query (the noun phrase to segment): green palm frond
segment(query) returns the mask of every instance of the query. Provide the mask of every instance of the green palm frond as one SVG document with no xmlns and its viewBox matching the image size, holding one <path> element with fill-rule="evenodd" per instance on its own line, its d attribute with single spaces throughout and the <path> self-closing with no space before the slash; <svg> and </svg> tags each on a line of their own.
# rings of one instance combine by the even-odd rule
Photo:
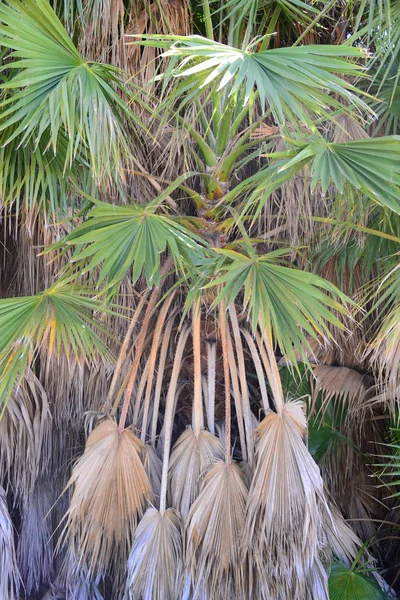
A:
<svg viewBox="0 0 400 600">
<path fill-rule="evenodd" d="M 46 133 L 49 138 L 47 145 L 56 153 L 62 136 L 68 140 L 64 168 L 68 167 L 77 156 L 84 156 L 97 179 L 109 175 L 116 169 L 120 172 L 122 156 L 129 155 L 129 146 L 123 123 L 123 118 L 134 118 L 133 113 L 127 108 L 120 95 L 125 91 L 121 72 L 109 65 L 85 61 L 80 55 L 47 1 L 43 0 L 11 0 L 0 5 L 0 44 L 11 51 L 9 55 L 13 60 L 3 67 L 9 78 L 1 84 L 2 91 L 0 131 L 7 133 L 7 144 L 17 139 L 20 145 L 25 145 L 32 139 L 35 147 Z"/>
<path fill-rule="evenodd" d="M 388 598 L 387 594 L 383 592 L 376 582 L 360 568 L 350 568 L 344 564 L 339 562 L 332 563 L 328 584 L 330 600 L 383 600 Z"/>
<path fill-rule="evenodd" d="M 383 469 L 379 474 L 380 478 L 384 478 L 384 486 L 387 487 L 390 497 L 400 498 L 400 427 L 390 427 L 390 442 L 386 445 L 389 453 L 380 455 L 379 458 L 386 462 L 374 465 Z"/>
<path fill-rule="evenodd" d="M 108 356 L 109 352 L 100 334 L 104 331 L 91 315 L 95 311 L 101 309 L 101 304 L 95 297 L 94 291 L 75 285 L 67 281 L 59 281 L 43 292 L 34 295 L 0 300 L 0 405 L 8 400 L 14 386 L 23 375 L 26 367 L 40 347 L 45 346 L 48 354 L 59 355 L 62 351 L 69 355 L 73 355 L 82 360 L 90 361 L 99 355 Z"/>
<path fill-rule="evenodd" d="M 278 168 L 278 172 L 282 173 L 287 169 L 290 176 L 294 167 L 301 169 L 310 162 L 311 187 L 313 189 L 320 184 L 323 195 L 327 192 L 329 185 L 333 184 L 342 195 L 347 184 L 355 187 L 382 206 L 387 207 L 400 214 L 400 135 L 384 137 L 365 139 L 343 143 L 328 143 L 321 139 L 307 144 L 297 143 L 299 150 L 294 152 L 294 156 Z"/>
<path fill-rule="evenodd" d="M 116 206 L 95 200 L 95 206 L 88 214 L 88 219 L 69 234 L 65 240 L 65 244 L 78 247 L 73 259 L 75 262 L 88 261 L 82 272 L 90 270 L 102 263 L 98 282 L 102 284 L 106 279 L 109 286 L 116 286 L 127 273 L 131 272 L 132 282 L 135 283 L 143 271 L 149 286 L 158 285 L 160 281 L 160 255 L 168 249 L 172 255 L 176 269 L 184 274 L 198 258 L 205 253 L 206 246 L 203 240 L 180 223 L 179 219 L 156 212 L 160 209 L 160 203 L 155 201 L 147 205 L 132 204 L 128 206 Z"/>
<path fill-rule="evenodd" d="M 363 110 L 369 110 L 364 101 L 356 93 L 356 88 L 340 76 L 361 76 L 361 70 L 354 61 L 363 57 L 363 50 L 349 46 L 335 46 L 311 45 L 254 52 L 249 49 L 239 49 L 198 36 L 156 36 L 144 35 L 138 44 L 166 48 L 164 56 L 173 59 L 175 68 L 169 68 L 162 76 L 164 80 L 174 77 L 185 77 L 185 82 L 177 89 L 177 94 L 190 93 L 189 97 L 193 99 L 193 94 L 201 94 L 207 86 L 213 82 L 217 82 L 217 90 L 225 89 L 231 95 L 244 89 L 243 102 L 244 106 L 253 95 L 253 90 L 257 90 L 262 105 L 270 108 L 277 123 L 284 124 L 287 117 L 295 125 L 299 120 L 311 126 L 310 115 L 329 117 L 329 109 L 336 108 L 347 110 L 337 98 L 345 99 L 348 104 Z"/>
<path fill-rule="evenodd" d="M 344 314 L 346 310 L 343 304 L 348 299 L 334 286 L 316 275 L 296 269 L 286 260 L 291 251 L 284 248 L 259 256 L 248 247 L 246 254 L 226 249 L 216 249 L 217 253 L 223 256 L 225 260 L 219 267 L 220 276 L 205 286 L 223 286 L 214 303 L 226 300 L 227 304 L 233 304 L 242 290 L 244 294 L 243 306 L 251 321 L 253 331 L 256 331 L 258 323 L 261 323 L 263 330 L 272 333 L 286 358 L 296 365 L 299 355 L 306 361 L 306 349 L 310 351 L 307 335 L 311 338 L 316 338 L 321 335 L 328 339 L 332 338 L 327 323 L 343 329 L 343 327 L 331 310 Z"/>
<path fill-rule="evenodd" d="M 47 132 L 42 135 L 38 143 L 31 139 L 22 146 L 16 138 L 9 141 L 10 134 L 16 129 L 15 125 L 3 131 L 0 140 L 0 194 L 3 202 L 8 207 L 15 201 L 15 212 L 18 216 L 20 206 L 24 205 L 28 210 L 35 209 L 44 209 L 47 214 L 60 215 L 71 203 L 72 190 L 76 182 L 76 171 L 66 165 L 66 159 L 68 142 L 65 137 L 60 134 L 57 141 L 56 153 L 48 152 L 49 136 Z M 89 171 L 83 162 L 79 160 L 80 166 L 79 173 L 81 186 L 86 187 L 84 179 L 90 179 Z"/>
</svg>

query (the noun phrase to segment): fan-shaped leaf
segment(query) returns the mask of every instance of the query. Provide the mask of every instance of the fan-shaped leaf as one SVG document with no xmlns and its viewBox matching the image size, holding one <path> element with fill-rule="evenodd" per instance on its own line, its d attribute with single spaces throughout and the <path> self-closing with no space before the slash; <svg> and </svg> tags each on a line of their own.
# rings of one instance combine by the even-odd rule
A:
<svg viewBox="0 0 400 600">
<path fill-rule="evenodd" d="M 345 312 L 344 305 L 332 298 L 332 296 L 344 301 L 345 297 L 335 286 L 313 274 L 295 269 L 283 258 L 290 252 L 286 250 L 274 251 L 261 256 L 249 251 L 247 255 L 231 250 L 216 249 L 226 260 L 219 269 L 223 274 L 205 287 L 221 285 L 222 289 L 215 300 L 216 304 L 225 298 L 228 304 L 234 303 L 240 291 L 244 291 L 244 309 L 248 311 L 254 333 L 260 320 L 264 329 L 273 333 L 278 344 L 287 359 L 296 364 L 299 355 L 307 361 L 305 349 L 310 349 L 306 337 L 315 338 L 321 334 L 327 338 L 331 338 L 327 323 L 343 328 L 331 311 Z"/>
<path fill-rule="evenodd" d="M 65 240 L 66 244 L 80 247 L 73 257 L 74 261 L 88 260 L 88 264 L 83 270 L 84 272 L 102 264 L 98 282 L 102 283 L 106 278 L 110 287 L 117 284 L 131 270 L 133 284 L 137 281 L 143 270 L 149 287 L 160 283 L 160 255 L 168 249 L 171 253 L 177 270 L 184 273 L 189 269 L 196 256 L 203 255 L 205 248 L 205 242 L 186 228 L 173 218 L 156 212 L 159 207 L 158 204 L 118 206 L 96 201 L 95 207 L 89 212 L 88 219 L 69 234 Z"/>
</svg>

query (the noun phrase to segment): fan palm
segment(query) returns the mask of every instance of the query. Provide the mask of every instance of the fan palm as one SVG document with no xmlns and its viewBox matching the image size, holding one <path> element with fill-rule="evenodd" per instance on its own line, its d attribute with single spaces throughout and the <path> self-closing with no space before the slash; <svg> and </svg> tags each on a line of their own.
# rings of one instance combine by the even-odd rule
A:
<svg viewBox="0 0 400 600">
<path fill-rule="evenodd" d="M 0 245 L 0 539 L 2 563 L 1 595 L 16 599 L 22 586 L 31 597 L 101 599 L 266 598 L 319 600 L 351 596 L 384 597 L 393 581 L 366 574 L 398 562 L 398 549 L 380 539 L 366 552 L 365 539 L 376 535 L 380 521 L 394 528 L 398 500 L 396 423 L 399 397 L 399 298 L 400 186 L 397 106 L 399 37 L 392 25 L 400 20 L 398 1 L 231 0 L 227 2 L 147 1 L 5 0 L 0 6 L 1 79 L 0 84 L 0 205 L 3 233 Z M 379 474 L 370 466 L 380 454 Z"/>
</svg>

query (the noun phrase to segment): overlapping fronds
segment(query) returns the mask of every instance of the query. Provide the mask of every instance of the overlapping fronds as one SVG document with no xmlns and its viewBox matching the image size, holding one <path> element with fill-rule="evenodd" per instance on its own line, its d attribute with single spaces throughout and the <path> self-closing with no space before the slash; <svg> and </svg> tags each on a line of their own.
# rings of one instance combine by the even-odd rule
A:
<svg viewBox="0 0 400 600">
<path fill-rule="evenodd" d="M 204 580 L 209 598 L 226 597 L 244 598 L 246 594 L 246 563 L 243 555 L 247 497 L 248 491 L 244 476 L 238 465 L 218 460 L 204 478 L 201 491 L 190 510 L 186 528 L 186 554 L 194 590 L 193 595 L 197 598 Z"/>
<path fill-rule="evenodd" d="M 340 76 L 357 76 L 361 74 L 360 69 L 352 59 L 360 59 L 364 53 L 362 49 L 349 46 L 337 46 L 309 45 L 290 48 L 281 48 L 256 52 L 249 48 L 239 49 L 198 36 L 157 36 L 143 36 L 140 44 L 168 48 L 164 56 L 173 58 L 176 65 L 177 59 L 182 59 L 178 66 L 165 72 L 164 79 L 173 76 L 186 78 L 184 84 L 178 87 L 177 93 L 190 92 L 190 98 L 198 94 L 216 79 L 219 91 L 225 87 L 230 95 L 244 89 L 243 104 L 246 104 L 256 88 L 263 106 L 270 108 L 276 122 L 283 125 L 287 116 L 292 123 L 297 120 L 311 125 L 310 113 L 328 118 L 328 108 L 344 107 L 334 96 L 347 100 L 359 108 L 368 110 L 367 105 L 355 93 L 355 88 Z"/>
<path fill-rule="evenodd" d="M 37 481 L 35 486 L 24 503 L 22 511 L 22 524 L 19 536 L 17 555 L 18 563 L 25 590 L 28 595 L 36 592 L 43 583 L 50 584 L 53 573 L 53 540 L 52 517 L 49 513 L 55 500 L 54 494 L 45 478 L 43 477 Z"/>
<path fill-rule="evenodd" d="M 191 506 L 199 493 L 201 482 L 208 470 L 212 467 L 213 461 L 217 458 L 223 459 L 223 449 L 220 440 L 210 433 L 204 430 L 197 436 L 191 428 L 188 428 L 179 438 L 175 444 L 171 454 L 169 470 L 169 496 L 171 505 L 179 511 L 186 521 Z"/>
<path fill-rule="evenodd" d="M 269 412 L 257 429 L 256 456 L 253 479 L 249 490 L 247 536 L 247 542 L 254 553 L 255 559 L 266 580 L 265 585 L 272 595 L 287 597 L 304 597 L 308 579 L 314 579 L 317 568 L 321 573 L 319 586 L 323 588 L 324 570 L 321 562 L 323 558 L 321 543 L 321 533 L 325 528 L 325 519 L 329 522 L 331 518 L 324 494 L 322 477 L 317 466 L 309 454 L 304 440 L 307 426 L 302 404 L 298 401 L 291 401 L 284 404 L 281 414 Z M 274 560 L 273 556 L 279 556 L 279 561 Z"/>
<path fill-rule="evenodd" d="M 0 586 L 0 591 L 1 597 L 11 600 L 17 600 L 19 597 L 19 592 L 21 583 L 20 576 L 17 564 L 14 542 L 14 530 L 8 510 L 5 492 L 0 487 L 0 565 L 1 569 Z"/>
<path fill-rule="evenodd" d="M 128 573 L 125 597 L 130 600 L 138 598 L 145 600 L 158 600 L 162 598 L 166 600 L 174 600 L 180 597 L 183 586 L 182 527 L 180 515 L 174 509 L 170 508 L 163 512 L 158 511 L 155 507 L 150 507 L 146 511 L 136 530 L 130 555 L 128 561 Z"/>
<path fill-rule="evenodd" d="M 288 255 L 288 250 L 282 249 L 258 256 L 251 247 L 245 253 L 226 249 L 217 249 L 225 260 L 219 267 L 219 271 L 223 274 L 207 286 L 223 286 L 215 302 L 225 299 L 230 304 L 234 303 L 239 293 L 244 290 L 244 309 L 249 313 L 254 333 L 260 318 L 263 330 L 272 332 L 287 359 L 296 364 L 296 351 L 307 361 L 306 350 L 310 351 L 308 339 L 317 338 L 322 334 L 328 339 L 332 337 L 328 327 L 328 323 L 340 328 L 344 328 L 331 310 L 344 314 L 345 310 L 344 303 L 345 297 L 339 290 L 320 277 L 294 268 L 285 259 Z"/>
<path fill-rule="evenodd" d="M 47 395 L 40 382 L 35 376 L 31 370 L 27 369 L 22 382 L 14 391 L 0 420 L 0 478 L 3 484 L 11 487 L 19 501 L 26 505 L 33 489 L 37 478 L 47 470 L 51 454 L 51 441 L 50 437 L 51 421 L 50 408 Z"/>
<path fill-rule="evenodd" d="M 142 515 L 147 501 L 152 498 L 152 489 L 142 461 L 145 457 L 145 447 L 128 428 L 119 434 L 117 423 L 110 419 L 106 419 L 99 424 L 88 437 L 84 453 L 75 465 L 67 487 L 72 489 L 70 504 L 65 517 L 66 521 L 62 534 L 62 541 L 70 543 L 77 561 L 87 565 L 90 574 L 95 571 L 104 572 L 112 565 L 122 564 L 131 545 L 138 518 Z"/>
</svg>

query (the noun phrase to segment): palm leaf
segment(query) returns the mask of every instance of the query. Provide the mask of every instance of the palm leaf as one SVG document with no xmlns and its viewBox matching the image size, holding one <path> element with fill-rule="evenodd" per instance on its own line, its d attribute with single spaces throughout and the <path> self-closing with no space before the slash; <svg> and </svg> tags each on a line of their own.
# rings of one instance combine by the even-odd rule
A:
<svg viewBox="0 0 400 600">
<path fill-rule="evenodd" d="M 305 349 L 310 350 L 307 335 L 312 339 L 322 334 L 326 339 L 332 339 L 327 322 L 339 328 L 343 327 L 331 311 L 335 310 L 343 314 L 345 310 L 344 306 L 330 296 L 345 300 L 344 295 L 331 284 L 316 275 L 295 269 L 283 259 L 290 251 L 280 249 L 258 257 L 249 247 L 246 254 L 226 249 L 215 249 L 225 260 L 218 268 L 223 274 L 210 283 L 205 287 L 223 286 L 214 303 L 226 300 L 228 304 L 233 304 L 240 292 L 244 291 L 244 309 L 249 313 L 254 333 L 260 318 L 263 331 L 272 332 L 285 357 L 296 365 L 296 351 L 307 361 Z"/>
<path fill-rule="evenodd" d="M 333 95 L 364 110 L 368 110 L 366 104 L 355 94 L 356 89 L 341 76 L 360 76 L 360 69 L 351 59 L 360 59 L 364 52 L 359 48 L 348 46 L 335 46 L 311 45 L 288 48 L 282 48 L 253 52 L 249 49 L 239 49 L 198 36 L 148 36 L 141 36 L 140 44 L 168 49 L 163 56 L 173 58 L 175 62 L 182 59 L 179 65 L 174 69 L 168 69 L 164 75 L 164 79 L 174 76 L 187 78 L 183 86 L 177 88 L 177 95 L 187 91 L 191 100 L 194 94 L 199 93 L 214 80 L 218 81 L 217 90 L 227 89 L 230 95 L 244 89 L 243 103 L 246 104 L 256 88 L 262 105 L 270 108 L 277 123 L 284 124 L 287 117 L 294 124 L 299 120 L 311 126 L 310 115 L 329 117 L 328 112 L 331 108 L 343 108 L 343 103 L 338 102 Z"/>
<path fill-rule="evenodd" d="M 318 468 L 308 452 L 304 440 L 307 425 L 301 402 L 292 401 L 285 403 L 280 415 L 270 411 L 256 430 L 256 457 L 253 479 L 249 491 L 247 533 L 247 539 L 259 568 L 265 578 L 267 587 L 272 595 L 286 597 L 305 597 L 305 587 L 310 579 L 320 580 L 322 589 L 326 588 L 324 570 L 321 564 L 321 547 L 320 542 L 325 530 L 324 519 L 330 519 L 324 496 L 322 479 Z M 273 556 L 279 556 L 279 568 L 275 568 Z"/>
<path fill-rule="evenodd" d="M 110 354 L 100 335 L 103 329 L 91 316 L 91 311 L 101 309 L 101 303 L 94 298 L 94 293 L 87 288 L 73 284 L 67 280 L 60 280 L 44 291 L 32 296 L 19 297 L 0 300 L 0 401 L 4 403 L 9 398 L 15 384 L 23 375 L 26 367 L 35 355 L 39 348 L 45 346 L 49 355 L 59 355 L 62 351 L 68 356 L 72 355 L 81 360 L 90 361 L 99 356 L 109 356 Z"/>
<path fill-rule="evenodd" d="M 162 512 L 150 506 L 145 513 L 136 530 L 132 548 L 128 561 L 128 576 L 126 586 L 126 599 L 133 600 L 140 597 L 144 600 L 174 600 L 180 596 L 183 583 L 183 574 L 181 566 L 182 560 L 182 542 L 181 519 L 178 513 L 172 507 Z"/>
<path fill-rule="evenodd" d="M 198 438 L 190 427 L 177 439 L 171 454 L 169 470 L 169 483 L 170 489 L 169 493 L 171 505 L 179 511 L 185 520 L 188 516 L 190 508 L 199 493 L 202 480 L 208 471 L 212 467 L 214 459 L 218 458 L 222 459 L 224 454 L 220 440 L 207 431 L 201 430 Z"/>
<path fill-rule="evenodd" d="M 126 561 L 128 550 L 131 546 L 138 517 L 142 515 L 146 502 L 151 499 L 152 489 L 142 461 L 146 455 L 146 448 L 128 428 L 120 434 L 117 425 L 112 419 L 106 419 L 99 424 L 88 437 L 84 453 L 76 463 L 66 489 L 73 488 L 69 507 L 65 516 L 66 522 L 58 545 L 70 543 L 77 562 L 87 566 L 90 578 L 94 572 L 103 573 L 112 565 Z"/>
<path fill-rule="evenodd" d="M 10 57 L 15 59 L 5 67 L 15 74 L 0 86 L 4 94 L 0 106 L 2 112 L 0 130 L 8 133 L 7 144 L 16 138 L 22 146 L 33 139 L 36 146 L 44 133 L 49 136 L 49 144 L 55 152 L 60 143 L 60 138 L 64 137 L 68 140 L 64 168 L 68 167 L 77 156 L 85 156 L 95 176 L 100 180 L 115 171 L 121 172 L 121 157 L 129 154 L 129 145 L 122 123 L 124 117 L 132 118 L 133 113 L 128 110 L 117 91 L 124 92 L 122 77 L 118 70 L 108 65 L 86 61 L 82 59 L 47 0 L 11 0 L 0 5 L 0 45 L 11 50 Z"/>
<path fill-rule="evenodd" d="M 400 214 L 400 136 L 388 136 L 377 138 L 362 139 L 340 143 L 330 143 L 320 140 L 306 144 L 299 143 L 300 150 L 295 152 L 295 156 L 278 167 L 280 174 L 287 169 L 291 174 L 293 167 L 300 169 L 310 162 L 311 187 L 312 191 L 320 184 L 323 195 L 327 192 L 329 185 L 334 184 L 340 195 L 344 193 L 346 184 L 355 187 L 379 204 Z"/>
<path fill-rule="evenodd" d="M 88 263 L 81 271 L 86 272 L 102 264 L 98 280 L 99 285 L 106 280 L 109 286 L 116 286 L 127 273 L 131 272 L 132 283 L 136 282 L 144 270 L 148 286 L 158 286 L 160 282 L 160 255 L 168 249 L 172 256 L 177 270 L 185 274 L 191 266 L 205 251 L 205 244 L 202 239 L 191 232 L 174 218 L 157 212 L 160 208 L 158 199 L 148 205 L 132 204 L 128 206 L 117 206 L 97 201 L 94 208 L 88 213 L 88 219 L 69 234 L 61 245 L 69 245 L 78 247 L 73 260 L 81 265 L 83 260 Z"/>
<path fill-rule="evenodd" d="M 356 569 L 350 568 L 344 564 L 339 562 L 334 562 L 331 567 L 329 579 L 329 596 L 330 600 L 383 600 L 388 598 L 387 594 L 383 592 L 375 581 L 360 569 Z"/>
<path fill-rule="evenodd" d="M 245 523 L 247 496 L 248 492 L 244 477 L 238 465 L 218 460 L 204 478 L 201 491 L 191 508 L 188 517 L 186 528 L 186 553 L 192 580 L 195 586 L 201 584 L 204 579 L 210 598 L 223 597 L 229 593 L 238 598 L 245 596 L 242 566 L 242 548 Z"/>
</svg>

